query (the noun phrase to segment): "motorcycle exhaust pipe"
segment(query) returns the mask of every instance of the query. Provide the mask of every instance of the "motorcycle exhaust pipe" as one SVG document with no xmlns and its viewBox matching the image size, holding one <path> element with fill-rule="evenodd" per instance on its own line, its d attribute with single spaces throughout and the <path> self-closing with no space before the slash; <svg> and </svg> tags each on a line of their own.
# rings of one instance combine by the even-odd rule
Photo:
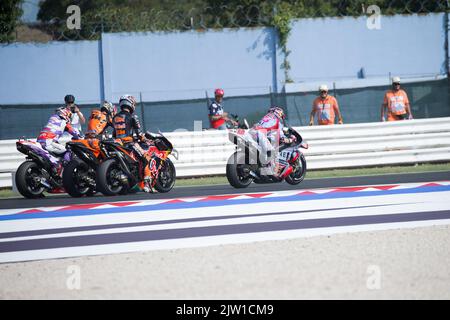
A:
<svg viewBox="0 0 450 320">
<path fill-rule="evenodd" d="M 125 185 L 126 184 L 128 184 L 128 177 L 124 174 L 120 174 L 117 178 L 120 182 L 121 183 Z"/>
<path fill-rule="evenodd" d="M 250 175 L 254 178 L 257 179 L 259 179 L 259 177 L 254 171 L 250 171 L 249 174 Z"/>
<path fill-rule="evenodd" d="M 47 182 L 45 178 L 43 178 L 40 180 L 40 184 L 49 189 L 52 189 L 51 185 Z"/>
</svg>

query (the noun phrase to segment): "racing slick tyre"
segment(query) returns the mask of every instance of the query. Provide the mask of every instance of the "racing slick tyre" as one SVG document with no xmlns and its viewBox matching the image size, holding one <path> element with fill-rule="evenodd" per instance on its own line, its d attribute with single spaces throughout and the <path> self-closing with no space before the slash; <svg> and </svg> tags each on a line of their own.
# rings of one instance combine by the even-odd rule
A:
<svg viewBox="0 0 450 320">
<path fill-rule="evenodd" d="M 93 179 L 95 182 L 95 173 L 93 177 L 89 170 L 89 166 L 85 163 L 81 161 L 75 160 L 71 160 L 64 169 L 63 174 L 63 184 L 64 188 L 69 195 L 73 197 L 81 197 L 85 195 L 88 196 L 95 194 L 95 188 L 91 186 L 93 185 L 88 183 L 87 179 Z M 91 175 L 90 177 L 87 175 Z"/>
<path fill-rule="evenodd" d="M 229 181 L 230 185 L 236 188 L 245 188 L 249 186 L 252 182 L 253 178 L 250 174 L 250 169 L 248 164 L 245 164 L 245 153 L 235 152 L 228 160 L 226 168 L 226 172 L 227 180 Z"/>
<path fill-rule="evenodd" d="M 98 169 L 96 182 L 97 190 L 104 194 L 106 196 L 113 196 L 123 192 L 126 194 L 128 188 L 123 183 L 121 178 L 124 174 L 115 159 L 109 159 L 103 162 L 102 162 Z M 125 189 L 125 191 L 122 190 Z"/>
<path fill-rule="evenodd" d="M 300 156 L 298 160 L 297 159 L 298 162 L 295 169 L 290 175 L 285 178 L 286 182 L 292 185 L 296 185 L 302 182 L 305 178 L 307 169 L 306 160 L 303 154 L 300 154 Z"/>
<path fill-rule="evenodd" d="M 42 197 L 45 190 L 45 187 L 40 183 L 42 176 L 41 170 L 37 164 L 33 161 L 24 161 L 19 167 L 16 173 L 15 178 L 16 187 L 21 195 L 27 198 L 33 199 Z"/>
<path fill-rule="evenodd" d="M 154 187 L 158 192 L 163 193 L 169 192 L 173 187 L 175 184 L 176 176 L 176 172 L 175 167 L 170 159 L 168 157 L 163 163 L 159 172 L 157 180 Z"/>
</svg>

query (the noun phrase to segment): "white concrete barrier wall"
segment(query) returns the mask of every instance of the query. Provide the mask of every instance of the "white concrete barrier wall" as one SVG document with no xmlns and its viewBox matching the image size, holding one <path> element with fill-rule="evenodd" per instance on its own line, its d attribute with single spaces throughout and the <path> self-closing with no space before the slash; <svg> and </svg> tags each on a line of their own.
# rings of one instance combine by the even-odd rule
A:
<svg viewBox="0 0 450 320">
<path fill-rule="evenodd" d="M 354 124 L 327 126 L 301 127 L 296 128 L 309 144 L 310 148 L 304 151 L 309 169 L 327 169 L 402 164 L 441 161 L 450 161 L 450 118 L 425 119 L 396 122 Z M 172 142 L 179 153 L 179 160 L 174 160 L 178 177 L 215 175 L 225 175 L 225 167 L 227 160 L 236 147 L 229 141 L 227 131 L 199 131 L 197 132 L 173 132 L 165 134 Z M 15 140 L 0 141 L 0 187 L 12 186 L 11 175 L 25 158 L 15 147 Z"/>
</svg>

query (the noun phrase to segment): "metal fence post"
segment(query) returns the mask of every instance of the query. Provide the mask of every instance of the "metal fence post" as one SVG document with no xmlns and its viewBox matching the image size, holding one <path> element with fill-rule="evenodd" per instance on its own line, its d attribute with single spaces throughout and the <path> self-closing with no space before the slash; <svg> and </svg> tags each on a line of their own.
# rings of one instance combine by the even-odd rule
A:
<svg viewBox="0 0 450 320">
<path fill-rule="evenodd" d="M 2 127 L 3 129 L 3 125 L 0 125 L 0 140 L 4 139 L 3 138 L 3 132 Z M 0 119 L 4 119 L 3 116 L 2 111 L 3 113 L 3 109 L 1 105 L 0 106 Z"/>
<path fill-rule="evenodd" d="M 270 105 L 273 106 L 274 104 L 272 92 L 272 88 L 273 87 L 269 86 L 269 93 L 270 101 Z"/>
<path fill-rule="evenodd" d="M 450 25 L 449 21 L 450 1 L 448 0 L 446 2 L 445 24 L 445 53 L 446 55 L 445 60 L 447 71 L 448 94 L 448 99 L 450 99 L 450 61 L 449 40 L 449 33 Z"/>
<path fill-rule="evenodd" d="M 144 105 L 142 99 L 142 92 L 139 92 L 140 99 L 141 113 L 142 122 L 144 130 L 146 130 L 145 118 Z"/>
<path fill-rule="evenodd" d="M 100 38 L 98 41 L 99 46 L 98 47 L 99 68 L 100 84 L 100 98 L 101 102 L 105 101 L 106 100 L 105 93 L 105 88 L 104 69 L 103 49 L 103 33 L 100 34 Z M 109 100 L 112 97 L 108 97 Z"/>
</svg>

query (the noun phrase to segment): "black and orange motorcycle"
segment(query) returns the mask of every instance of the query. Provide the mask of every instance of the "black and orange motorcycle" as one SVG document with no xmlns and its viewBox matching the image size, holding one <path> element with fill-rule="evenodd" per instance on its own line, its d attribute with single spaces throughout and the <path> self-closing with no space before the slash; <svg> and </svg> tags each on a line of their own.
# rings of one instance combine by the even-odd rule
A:
<svg viewBox="0 0 450 320">
<path fill-rule="evenodd" d="M 71 154 L 71 160 L 64 169 L 62 179 L 64 188 L 68 194 L 73 197 L 92 196 L 96 193 L 96 173 L 102 161 L 108 158 L 108 151 L 102 143 L 100 139 L 95 138 L 91 139 L 73 140 L 66 143 L 66 148 Z"/>
<path fill-rule="evenodd" d="M 117 141 L 105 140 L 100 143 L 106 151 L 109 158 L 102 162 L 98 168 L 96 185 L 99 191 L 108 196 L 127 193 L 138 188 L 142 189 L 144 181 L 144 169 L 145 165 L 139 160 L 131 149 Z M 173 188 L 176 178 L 176 171 L 172 161 L 168 156 L 172 154 L 177 160 L 178 154 L 172 144 L 164 135 L 146 132 L 144 141 L 139 142 L 141 147 L 145 150 L 146 156 L 152 176 L 151 188 L 161 193 L 169 192 Z"/>
</svg>

